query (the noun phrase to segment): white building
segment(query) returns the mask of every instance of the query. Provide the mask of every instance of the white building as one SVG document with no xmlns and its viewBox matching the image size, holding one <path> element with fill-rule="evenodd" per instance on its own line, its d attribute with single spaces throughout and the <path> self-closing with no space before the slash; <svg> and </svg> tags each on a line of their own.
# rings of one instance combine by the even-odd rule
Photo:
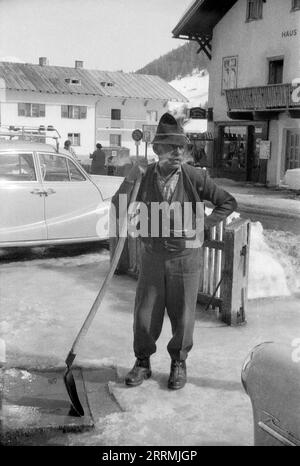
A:
<svg viewBox="0 0 300 466">
<path fill-rule="evenodd" d="M 173 30 L 173 37 L 194 40 L 199 43 L 200 49 L 208 55 L 211 60 L 209 70 L 209 119 L 208 130 L 214 132 L 214 148 L 210 155 L 210 163 L 213 175 L 248 181 L 260 182 L 269 185 L 279 185 L 287 169 L 300 168 L 300 0 L 196 0 L 191 6 Z"/>
<path fill-rule="evenodd" d="M 136 145 L 132 138 L 132 131 L 136 129 L 142 130 L 145 124 L 157 125 L 159 119 L 166 110 L 169 101 L 184 102 L 188 100 L 158 76 L 154 76 L 119 72 L 105 72 L 97 70 L 84 70 L 82 61 L 75 61 L 75 68 L 55 66 L 49 66 L 46 57 L 40 57 L 38 65 L 32 64 L 0 62 L 0 125 L 29 126 L 52 125 L 60 132 L 62 146 L 66 139 L 70 139 L 77 154 L 82 161 L 94 150 L 96 142 L 100 142 L 104 147 L 111 146 L 125 147 L 129 149 L 131 155 L 136 155 Z M 144 150 L 144 144 L 140 143 L 140 155 Z"/>
</svg>

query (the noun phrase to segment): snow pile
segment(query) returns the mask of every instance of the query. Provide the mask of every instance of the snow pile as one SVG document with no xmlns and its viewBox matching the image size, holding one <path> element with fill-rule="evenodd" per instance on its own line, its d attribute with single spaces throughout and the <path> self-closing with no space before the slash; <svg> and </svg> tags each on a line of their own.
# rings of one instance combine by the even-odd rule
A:
<svg viewBox="0 0 300 466">
<path fill-rule="evenodd" d="M 251 236 L 250 245 L 249 268 L 248 297 L 250 299 L 266 297 L 284 296 L 288 296 L 291 294 L 288 288 L 284 269 L 276 257 L 272 248 L 266 243 L 261 223 L 257 222 L 251 224 Z"/>
<path fill-rule="evenodd" d="M 33 375 L 27 371 L 25 370 L 19 370 L 12 368 L 5 371 L 5 377 L 13 378 L 13 379 L 17 378 L 21 378 L 21 380 L 25 380 L 31 382 L 33 377 Z"/>
<path fill-rule="evenodd" d="M 286 171 L 284 179 L 285 184 L 289 186 L 290 189 L 299 190 L 300 190 L 300 168 L 296 168 L 298 169 L 290 169 Z"/>
<path fill-rule="evenodd" d="M 264 237 L 268 246 L 272 249 L 273 254 L 284 269 L 287 282 L 289 289 L 293 292 L 300 292 L 300 234 L 298 235 L 288 232 L 272 230 L 264 231 Z"/>
</svg>

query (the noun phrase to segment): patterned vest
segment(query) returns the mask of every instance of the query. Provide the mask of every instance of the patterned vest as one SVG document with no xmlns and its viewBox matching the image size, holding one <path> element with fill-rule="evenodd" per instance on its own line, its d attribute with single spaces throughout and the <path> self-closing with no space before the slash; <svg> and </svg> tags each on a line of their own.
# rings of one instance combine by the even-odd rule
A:
<svg viewBox="0 0 300 466">
<path fill-rule="evenodd" d="M 148 239 L 142 235 L 142 240 L 146 243 L 161 243 L 166 249 L 173 250 L 182 250 L 188 247 L 201 247 L 203 240 L 204 213 L 203 206 L 197 193 L 188 176 L 183 169 L 180 174 L 174 193 L 170 202 L 164 201 L 163 197 L 158 185 L 155 169 L 155 164 L 148 167 L 142 181 L 140 189 L 138 194 L 137 201 L 142 202 L 147 206 L 148 234 Z M 192 229 L 194 233 L 191 237 Z M 196 203 L 199 203 L 197 208 Z M 198 230 L 196 235 L 195 230 Z"/>
</svg>

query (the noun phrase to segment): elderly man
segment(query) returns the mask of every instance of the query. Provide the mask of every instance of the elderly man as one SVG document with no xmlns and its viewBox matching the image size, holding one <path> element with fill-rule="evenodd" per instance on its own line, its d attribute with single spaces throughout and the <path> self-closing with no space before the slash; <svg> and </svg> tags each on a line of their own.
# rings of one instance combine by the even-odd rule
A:
<svg viewBox="0 0 300 466">
<path fill-rule="evenodd" d="M 171 322 L 172 336 L 167 347 L 171 360 L 171 367 L 168 388 L 174 390 L 182 388 L 186 382 L 186 359 L 193 344 L 193 335 L 198 288 L 201 271 L 200 266 L 200 250 L 203 240 L 203 222 L 197 223 L 197 215 L 204 211 L 195 207 L 204 200 L 210 201 L 215 207 L 210 216 L 206 217 L 205 223 L 207 228 L 216 224 L 228 216 L 236 207 L 236 201 L 230 194 L 215 185 L 205 170 L 197 169 L 185 163 L 185 148 L 188 140 L 178 122 L 169 113 L 165 113 L 160 119 L 153 143 L 153 150 L 159 156 L 159 161 L 148 166 L 145 170 L 136 165 L 127 176 L 113 199 L 113 203 L 117 206 L 119 194 L 130 193 L 136 180 L 142 172 L 142 179 L 137 200 L 147 206 L 148 212 L 149 232 L 148 236 L 141 236 L 141 255 L 140 270 L 136 293 L 134 315 L 134 351 L 136 358 L 135 364 L 124 380 L 127 386 L 137 386 L 151 376 L 150 356 L 156 351 L 156 342 L 161 332 L 166 309 Z M 170 228 L 167 238 L 163 225 L 164 214 L 154 221 L 152 208 L 163 202 L 172 205 L 176 203 L 184 206 L 189 203 L 192 207 L 192 225 L 198 225 L 202 230 L 192 237 L 188 236 L 186 228 L 179 231 L 175 216 L 169 212 Z M 149 233 L 156 231 L 155 235 Z"/>
</svg>

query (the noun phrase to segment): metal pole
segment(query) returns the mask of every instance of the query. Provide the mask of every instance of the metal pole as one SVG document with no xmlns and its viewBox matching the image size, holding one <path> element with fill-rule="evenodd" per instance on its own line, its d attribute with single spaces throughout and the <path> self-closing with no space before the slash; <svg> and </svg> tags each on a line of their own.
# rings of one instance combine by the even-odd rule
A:
<svg viewBox="0 0 300 466">
<path fill-rule="evenodd" d="M 147 161 L 147 150 L 148 144 L 146 140 L 145 145 L 145 158 Z"/>
</svg>

